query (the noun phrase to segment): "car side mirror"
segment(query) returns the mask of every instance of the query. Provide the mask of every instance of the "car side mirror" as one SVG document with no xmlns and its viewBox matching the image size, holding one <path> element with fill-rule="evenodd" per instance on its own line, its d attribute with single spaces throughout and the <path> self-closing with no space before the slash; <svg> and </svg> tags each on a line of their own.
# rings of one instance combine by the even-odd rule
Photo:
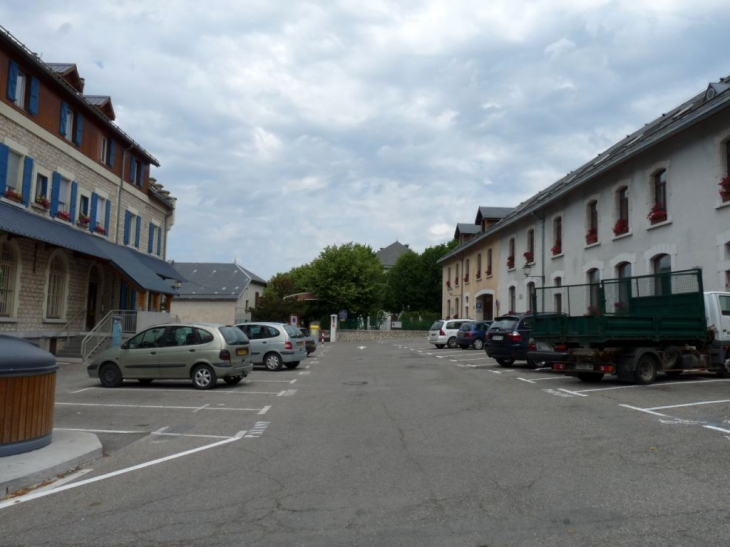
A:
<svg viewBox="0 0 730 547">
<path fill-rule="evenodd" d="M 128 346 L 126 342 L 120 345 L 120 349 L 124 350 L 128 349 Z"/>
</svg>

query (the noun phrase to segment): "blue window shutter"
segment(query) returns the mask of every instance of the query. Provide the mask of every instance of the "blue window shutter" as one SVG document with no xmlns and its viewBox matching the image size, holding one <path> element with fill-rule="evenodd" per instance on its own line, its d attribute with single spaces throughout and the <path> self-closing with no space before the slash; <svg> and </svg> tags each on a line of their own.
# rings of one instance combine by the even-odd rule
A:
<svg viewBox="0 0 730 547">
<path fill-rule="evenodd" d="M 97 220 L 98 199 L 100 199 L 96 193 L 92 193 L 90 213 L 89 231 L 94 232 Z"/>
<path fill-rule="evenodd" d="M 135 241 L 134 245 L 138 250 L 139 248 L 140 243 L 141 221 L 141 217 L 137 215 L 136 220 L 136 226 Z"/>
<path fill-rule="evenodd" d="M 115 150 L 114 141 L 110 139 L 109 142 L 109 165 L 112 169 L 114 166 L 114 154 Z"/>
<path fill-rule="evenodd" d="M 125 213 L 125 221 L 124 232 L 123 243 L 128 246 L 130 238 L 131 222 L 131 214 L 128 210 Z"/>
<path fill-rule="evenodd" d="M 16 62 L 10 59 L 9 67 L 7 87 L 7 96 L 9 100 L 14 102 L 16 99 L 16 91 L 19 68 Z"/>
<path fill-rule="evenodd" d="M 52 178 L 51 202 L 50 209 L 50 215 L 54 218 L 58 212 L 59 198 L 61 182 L 61 176 L 59 172 L 54 172 Z"/>
<path fill-rule="evenodd" d="M 31 77 L 30 84 L 30 98 L 28 107 L 28 111 L 31 115 L 35 115 L 38 113 L 40 86 L 38 78 L 34 77 Z"/>
<path fill-rule="evenodd" d="M 134 157 L 131 157 L 130 168 L 130 182 L 133 183 L 135 182 L 136 166 L 136 161 Z"/>
<path fill-rule="evenodd" d="M 7 182 L 7 176 L 9 156 L 9 148 L 7 145 L 0 143 L 0 195 L 4 195 L 6 190 Z"/>
<path fill-rule="evenodd" d="M 31 192 L 32 178 L 34 162 L 32 158 L 27 155 L 24 160 L 23 182 L 22 185 L 22 203 L 27 206 L 28 206 L 31 200 Z"/>
<path fill-rule="evenodd" d="M 73 225 L 76 220 L 76 210 L 77 204 L 76 206 L 78 188 L 78 184 L 75 180 L 71 184 L 71 192 L 69 214 L 70 212 L 70 221 Z"/>
<path fill-rule="evenodd" d="M 127 291 L 127 284 L 126 282 L 122 280 L 121 282 L 120 295 L 120 301 L 119 308 L 122 310 L 126 309 Z"/>
<path fill-rule="evenodd" d="M 76 128 L 73 140 L 74 144 L 79 146 L 81 145 L 83 130 L 83 117 L 79 114 L 77 114 L 76 119 Z"/>
<path fill-rule="evenodd" d="M 59 131 L 62 136 L 66 136 L 67 132 L 67 121 L 68 107 L 67 103 L 63 102 L 61 103 L 60 124 L 60 131 Z"/>
<path fill-rule="evenodd" d="M 106 209 L 105 214 L 105 226 L 104 226 L 107 236 L 109 235 L 109 231 L 111 214 L 111 201 L 107 200 L 106 202 L 105 209 Z"/>
<path fill-rule="evenodd" d="M 157 230 L 158 234 L 157 235 L 157 245 L 156 252 L 157 256 L 161 256 L 161 248 L 162 232 L 162 228 L 158 226 Z"/>
<path fill-rule="evenodd" d="M 143 163 L 141 166 L 140 172 L 140 176 L 138 182 L 138 186 L 143 189 L 144 184 L 147 166 Z"/>
<path fill-rule="evenodd" d="M 155 228 L 154 224 L 150 222 L 149 224 L 148 237 L 148 253 L 152 253 L 153 251 Z"/>
</svg>

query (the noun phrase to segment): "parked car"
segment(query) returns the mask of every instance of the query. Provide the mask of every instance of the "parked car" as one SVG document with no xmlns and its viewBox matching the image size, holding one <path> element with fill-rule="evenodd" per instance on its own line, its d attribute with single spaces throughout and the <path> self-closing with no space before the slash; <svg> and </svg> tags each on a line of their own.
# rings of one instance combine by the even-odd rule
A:
<svg viewBox="0 0 730 547">
<path fill-rule="evenodd" d="M 304 335 L 295 327 L 285 323 L 264 322 L 246 323 L 235 325 L 246 334 L 250 341 L 253 365 L 262 365 L 273 371 L 280 370 L 285 366 L 290 369 L 294 369 L 300 364 L 301 360 L 306 358 L 306 349 Z"/>
<path fill-rule="evenodd" d="M 312 337 L 308 329 L 304 328 L 299 328 L 300 332 L 304 335 L 305 339 L 305 344 L 306 352 L 307 356 L 312 353 L 316 351 L 317 343 L 314 337 Z"/>
<path fill-rule="evenodd" d="M 463 349 L 473 348 L 479 350 L 483 349 L 485 343 L 487 331 L 493 321 L 475 321 L 471 323 L 464 323 L 459 329 L 457 336 L 457 345 Z"/>
<path fill-rule="evenodd" d="M 435 345 L 435 347 L 440 349 L 446 346 L 453 348 L 457 347 L 457 335 L 461 326 L 467 323 L 473 323 L 475 320 L 465 319 L 446 319 L 435 321 L 430 328 L 427 337 L 427 341 Z"/>
<path fill-rule="evenodd" d="M 488 356 L 494 358 L 500 366 L 507 367 L 512 366 L 516 360 L 527 361 L 528 366 L 532 368 L 538 368 L 542 363 L 530 360 L 527 355 L 528 349 L 528 344 L 533 326 L 534 318 L 532 314 L 515 314 L 498 317 L 490 327 L 487 333 L 485 350 Z"/>
<path fill-rule="evenodd" d="M 156 379 L 190 379 L 196 389 L 212 389 L 219 378 L 231 385 L 237 384 L 252 371 L 253 366 L 248 338 L 236 327 L 205 323 L 174 323 L 154 326 L 139 333 L 117 347 L 111 348 L 94 357 L 86 369 L 90 378 L 98 378 L 104 387 L 120 387 L 125 379 L 134 379 L 146 385 Z"/>
</svg>

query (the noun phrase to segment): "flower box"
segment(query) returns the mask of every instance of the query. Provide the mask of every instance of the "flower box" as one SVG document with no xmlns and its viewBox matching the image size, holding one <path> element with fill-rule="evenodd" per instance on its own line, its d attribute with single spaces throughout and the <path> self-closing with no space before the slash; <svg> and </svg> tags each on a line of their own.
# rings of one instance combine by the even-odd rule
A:
<svg viewBox="0 0 730 547">
<path fill-rule="evenodd" d="M 534 253 L 529 251 L 528 251 L 524 253 L 523 254 L 524 258 L 526 259 L 527 263 L 533 263 L 534 261 Z"/>
<path fill-rule="evenodd" d="M 5 191 L 5 197 L 10 200 L 17 202 L 21 202 L 22 200 L 22 194 L 21 194 L 17 192 L 12 188 L 7 187 Z"/>
<path fill-rule="evenodd" d="M 492 270 L 493 269 L 489 268 L 485 271 L 486 276 L 491 276 L 492 274 Z"/>
<path fill-rule="evenodd" d="M 94 233 L 95 232 L 102 235 L 106 235 L 106 231 L 104 227 L 100 225 L 97 224 L 94 229 Z"/>
<path fill-rule="evenodd" d="M 451 287 L 451 283 L 450 281 L 446 281 L 446 287 L 449 288 Z"/>
<path fill-rule="evenodd" d="M 588 245 L 593 244 L 598 242 L 598 239 L 597 228 L 590 228 L 587 233 L 585 237 L 586 244 Z"/>
<path fill-rule="evenodd" d="M 59 211 L 56 213 L 56 217 L 60 219 L 65 221 L 69 221 L 71 220 L 71 216 L 69 212 L 63 211 Z"/>
<path fill-rule="evenodd" d="M 721 180 L 719 184 L 718 184 L 720 188 L 719 192 L 723 202 L 730 201 L 730 174 Z"/>
<path fill-rule="evenodd" d="M 663 206 L 659 204 L 655 204 L 651 209 L 647 217 L 651 224 L 656 224 L 667 220 L 667 211 Z"/>
<path fill-rule="evenodd" d="M 626 302 L 619 301 L 614 303 L 614 308 L 615 314 L 620 315 L 626 315 L 628 312 L 628 303 Z"/>
<path fill-rule="evenodd" d="M 562 245 L 561 240 L 557 240 L 551 250 L 553 256 L 558 255 L 562 253 Z"/>
<path fill-rule="evenodd" d="M 615 236 L 617 236 L 628 233 L 629 229 L 628 219 L 618 219 L 613 229 Z"/>
<path fill-rule="evenodd" d="M 463 281 L 466 283 L 470 282 L 469 281 L 469 277 L 470 276 L 466 275 L 463 277 Z"/>
<path fill-rule="evenodd" d="M 80 226 L 84 226 L 84 227 L 88 226 L 90 222 L 90 218 L 81 214 L 83 215 L 80 215 L 77 222 Z"/>
<path fill-rule="evenodd" d="M 45 209 L 49 209 L 50 205 L 50 201 L 44 196 L 40 195 L 35 198 L 35 204 L 39 205 Z"/>
<path fill-rule="evenodd" d="M 585 316 L 600 316 L 600 309 L 596 306 L 588 306 Z"/>
<path fill-rule="evenodd" d="M 515 258 L 513 255 L 509 255 L 507 259 L 507 265 L 508 269 L 514 269 L 515 265 Z"/>
</svg>

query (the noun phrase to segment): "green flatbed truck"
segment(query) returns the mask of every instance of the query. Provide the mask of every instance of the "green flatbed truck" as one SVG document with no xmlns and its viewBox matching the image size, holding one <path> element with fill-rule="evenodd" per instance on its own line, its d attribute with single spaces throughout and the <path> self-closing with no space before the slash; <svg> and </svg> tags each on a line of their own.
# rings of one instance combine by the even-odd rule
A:
<svg viewBox="0 0 730 547">
<path fill-rule="evenodd" d="M 552 364 L 553 370 L 561 370 L 586 382 L 600 381 L 606 374 L 616 375 L 620 380 L 646 384 L 654 382 L 659 372 L 674 376 L 690 370 L 710 370 L 722 377 L 730 377 L 730 292 L 704 292 L 701 269 L 682 271 L 604 280 L 597 284 L 545 287 L 537 288 L 532 295 L 532 309 L 536 311 L 528 358 Z"/>
</svg>

